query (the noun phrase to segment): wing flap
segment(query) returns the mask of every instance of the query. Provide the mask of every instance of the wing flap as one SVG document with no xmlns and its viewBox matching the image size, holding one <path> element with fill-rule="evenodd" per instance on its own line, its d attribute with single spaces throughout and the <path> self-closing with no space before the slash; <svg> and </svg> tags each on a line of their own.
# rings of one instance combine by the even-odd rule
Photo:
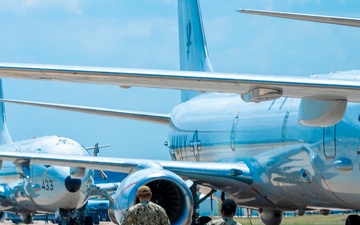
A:
<svg viewBox="0 0 360 225">
<path fill-rule="evenodd" d="M 324 98 L 332 99 L 340 99 L 355 102 L 360 102 L 360 82 L 356 79 L 351 80 L 327 79 L 315 77 L 271 76 L 264 75 L 215 73 L 183 71 L 151 70 L 113 68 L 91 67 L 57 66 L 47 65 L 46 66 L 22 64 L 0 63 L 0 71 L 1 77 L 60 81 L 115 85 L 122 86 L 134 86 L 147 87 L 192 90 L 216 92 L 237 93 L 245 96 L 255 89 L 260 89 L 275 90 L 284 97 L 325 99 Z M 351 74 L 359 74 L 359 71 L 350 71 Z"/>
</svg>

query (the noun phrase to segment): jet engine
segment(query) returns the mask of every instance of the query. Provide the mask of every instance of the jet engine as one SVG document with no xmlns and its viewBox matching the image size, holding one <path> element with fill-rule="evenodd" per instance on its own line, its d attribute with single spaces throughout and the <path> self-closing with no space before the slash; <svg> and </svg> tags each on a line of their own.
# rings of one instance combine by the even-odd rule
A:
<svg viewBox="0 0 360 225">
<path fill-rule="evenodd" d="M 260 217 L 262 221 L 265 225 L 280 225 L 282 221 L 283 217 L 283 212 L 278 210 L 266 209 L 259 209 Z"/>
<path fill-rule="evenodd" d="M 151 201 L 161 206 L 165 209 L 170 221 L 172 225 L 179 224 L 190 224 L 192 219 L 193 207 L 193 198 L 190 190 L 187 185 L 179 176 L 172 172 L 161 168 L 149 168 L 140 170 L 131 174 L 122 181 L 114 196 L 115 202 L 114 207 L 116 220 L 121 223 L 126 212 L 131 206 L 135 205 L 138 201 L 136 193 L 138 188 L 143 185 L 149 186 L 152 192 L 152 197 Z"/>
</svg>

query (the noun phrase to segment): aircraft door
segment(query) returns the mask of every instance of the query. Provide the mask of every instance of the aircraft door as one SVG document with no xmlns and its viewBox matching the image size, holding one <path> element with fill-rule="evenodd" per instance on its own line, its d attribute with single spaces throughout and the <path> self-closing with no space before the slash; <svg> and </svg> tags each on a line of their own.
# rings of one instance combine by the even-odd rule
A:
<svg viewBox="0 0 360 225">
<path fill-rule="evenodd" d="M 326 158 L 335 158 L 336 154 L 336 125 L 332 126 L 323 128 L 323 144 L 324 154 Z"/>
</svg>

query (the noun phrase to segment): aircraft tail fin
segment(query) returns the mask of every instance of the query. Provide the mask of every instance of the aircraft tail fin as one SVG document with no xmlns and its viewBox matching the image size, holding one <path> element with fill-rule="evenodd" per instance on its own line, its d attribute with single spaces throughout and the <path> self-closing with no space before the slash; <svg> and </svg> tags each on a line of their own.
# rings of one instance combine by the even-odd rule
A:
<svg viewBox="0 0 360 225">
<path fill-rule="evenodd" d="M 9 133 L 7 128 L 6 121 L 5 106 L 3 102 L 1 102 L 0 105 L 0 140 L 0 144 L 2 144 L 11 143 L 12 141 Z M 2 79 L 0 79 L 0 98 L 3 99 L 3 90 Z"/>
<path fill-rule="evenodd" d="M 214 72 L 210 62 L 206 44 L 205 35 L 202 22 L 201 13 L 198 0 L 178 0 L 178 15 L 179 37 L 180 66 L 180 69 L 186 71 L 199 71 Z M 196 91 L 182 91 L 182 101 L 187 101 L 187 100 L 200 94 L 200 92 Z"/>
</svg>

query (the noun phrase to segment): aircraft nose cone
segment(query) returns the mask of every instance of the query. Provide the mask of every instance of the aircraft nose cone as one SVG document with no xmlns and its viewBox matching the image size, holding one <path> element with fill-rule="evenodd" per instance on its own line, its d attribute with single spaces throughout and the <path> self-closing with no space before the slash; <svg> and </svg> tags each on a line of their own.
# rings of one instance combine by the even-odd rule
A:
<svg viewBox="0 0 360 225">
<path fill-rule="evenodd" d="M 79 179 L 74 179 L 69 176 L 65 179 L 65 186 L 68 191 L 72 193 L 76 192 L 80 189 L 81 185 L 81 180 Z"/>
</svg>

